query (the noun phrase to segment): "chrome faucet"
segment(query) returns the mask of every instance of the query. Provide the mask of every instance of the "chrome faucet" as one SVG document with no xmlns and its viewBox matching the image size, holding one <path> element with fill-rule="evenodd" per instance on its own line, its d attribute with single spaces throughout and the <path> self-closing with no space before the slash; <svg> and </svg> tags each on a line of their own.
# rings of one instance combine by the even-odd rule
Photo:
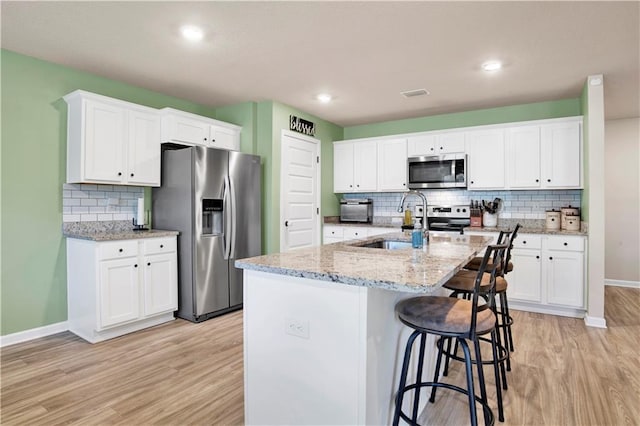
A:
<svg viewBox="0 0 640 426">
<path fill-rule="evenodd" d="M 415 190 L 410 190 L 403 193 L 403 195 L 397 210 L 400 214 L 403 210 L 404 203 L 408 195 L 415 195 L 421 198 L 423 206 L 422 228 L 425 233 L 428 229 L 428 224 L 426 219 L 427 211 L 427 200 L 425 196 L 422 192 Z"/>
</svg>

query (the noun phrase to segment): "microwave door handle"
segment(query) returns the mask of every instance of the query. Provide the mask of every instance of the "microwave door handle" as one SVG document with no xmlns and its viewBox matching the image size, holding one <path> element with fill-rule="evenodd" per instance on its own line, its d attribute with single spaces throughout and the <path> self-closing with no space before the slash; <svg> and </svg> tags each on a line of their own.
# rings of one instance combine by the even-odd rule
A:
<svg viewBox="0 0 640 426">
<path fill-rule="evenodd" d="M 451 175 L 453 178 L 454 183 L 456 180 L 455 168 L 456 164 L 456 160 L 451 160 Z"/>
</svg>

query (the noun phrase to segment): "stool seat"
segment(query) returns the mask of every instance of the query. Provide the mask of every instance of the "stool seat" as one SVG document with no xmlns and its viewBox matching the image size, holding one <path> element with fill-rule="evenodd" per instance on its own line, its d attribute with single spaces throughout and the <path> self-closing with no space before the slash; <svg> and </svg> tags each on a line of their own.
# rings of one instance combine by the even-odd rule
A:
<svg viewBox="0 0 640 426">
<path fill-rule="evenodd" d="M 465 265 L 465 269 L 476 271 L 479 269 L 483 259 L 482 257 L 475 257 Z M 512 271 L 513 269 L 513 264 L 512 262 L 508 262 L 506 270 L 507 273 Z M 490 270 L 492 269 L 492 263 L 487 264 L 487 269 Z M 499 264 L 498 268 L 498 272 L 501 272 L 501 267 Z"/>
<path fill-rule="evenodd" d="M 448 297 L 422 296 L 403 300 L 397 304 L 396 311 L 401 321 L 410 327 L 434 334 L 451 336 L 468 333 L 471 322 L 472 310 L 472 301 Z M 478 335 L 486 334 L 495 328 L 496 319 L 494 314 L 490 309 L 478 310 L 476 321 L 476 331 Z"/>
<path fill-rule="evenodd" d="M 452 278 L 443 285 L 444 288 L 454 291 L 468 293 L 472 293 L 474 290 L 474 285 L 477 272 L 470 270 L 461 270 L 455 274 Z M 495 280 L 495 292 L 499 293 L 506 292 L 508 284 L 505 278 L 501 276 L 497 276 Z M 482 278 L 480 290 L 482 292 L 484 287 L 490 286 L 490 274 L 485 273 Z"/>
</svg>

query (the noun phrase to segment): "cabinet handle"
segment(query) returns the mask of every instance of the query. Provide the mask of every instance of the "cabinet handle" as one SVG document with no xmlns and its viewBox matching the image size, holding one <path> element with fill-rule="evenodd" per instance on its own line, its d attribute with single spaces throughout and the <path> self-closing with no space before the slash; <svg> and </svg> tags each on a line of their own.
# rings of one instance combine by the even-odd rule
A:
<svg viewBox="0 0 640 426">
<path fill-rule="evenodd" d="M 117 174 L 118 176 L 122 176 L 122 172 L 118 172 Z"/>
<path fill-rule="evenodd" d="M 443 147 L 441 145 L 440 150 L 443 150 Z"/>
<path fill-rule="evenodd" d="M 568 246 L 568 243 L 566 242 L 564 242 L 564 246 Z"/>
<path fill-rule="evenodd" d="M 164 247 L 162 243 L 160 246 L 160 248 L 163 248 Z"/>
<path fill-rule="evenodd" d="M 539 179 L 536 179 L 535 182 L 538 183 L 539 181 Z"/>
<path fill-rule="evenodd" d="M 355 185 L 359 188 L 359 184 Z"/>
<path fill-rule="evenodd" d="M 139 266 L 136 264 L 134 264 L 134 267 L 136 268 Z"/>
<path fill-rule="evenodd" d="M 521 243 L 525 244 L 528 242 L 525 240 Z"/>
<path fill-rule="evenodd" d="M 211 142 L 215 142 L 216 141 L 213 137 L 211 140 Z"/>
<path fill-rule="evenodd" d="M 551 179 L 547 179 L 547 182 L 551 182 Z"/>
<path fill-rule="evenodd" d="M 472 184 L 474 184 L 474 181 L 469 182 Z"/>
<path fill-rule="evenodd" d="M 403 183 L 403 186 L 406 186 L 406 183 Z"/>
<path fill-rule="evenodd" d="M 152 264 L 149 262 L 148 261 L 147 266 L 150 266 Z"/>
<path fill-rule="evenodd" d="M 553 258 L 551 257 L 549 257 L 549 260 L 553 260 Z"/>
<path fill-rule="evenodd" d="M 540 259 L 540 256 L 538 255 L 536 255 L 536 259 Z"/>
<path fill-rule="evenodd" d="M 131 173 L 130 176 L 133 177 L 134 177 L 134 173 Z"/>
<path fill-rule="evenodd" d="M 431 151 L 434 151 L 434 148 L 430 148 Z"/>
<path fill-rule="evenodd" d="M 354 186 L 350 184 L 349 187 L 352 188 Z"/>
<path fill-rule="evenodd" d="M 121 249 L 120 247 L 119 252 L 122 253 L 123 251 L 122 247 Z"/>
<path fill-rule="evenodd" d="M 204 137 L 204 141 L 206 142 L 207 141 L 207 137 Z"/>
</svg>

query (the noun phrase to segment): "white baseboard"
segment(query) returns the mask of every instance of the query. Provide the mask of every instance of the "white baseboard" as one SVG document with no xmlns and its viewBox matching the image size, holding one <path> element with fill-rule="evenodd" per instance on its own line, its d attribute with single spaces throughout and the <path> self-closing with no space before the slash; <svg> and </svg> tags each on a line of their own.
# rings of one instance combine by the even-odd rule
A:
<svg viewBox="0 0 640 426">
<path fill-rule="evenodd" d="M 592 317 L 587 314 L 586 316 L 585 314 L 584 320 L 585 324 L 590 327 L 603 328 L 607 328 L 606 323 L 606 319 L 602 317 Z"/>
<path fill-rule="evenodd" d="M 640 288 L 640 281 L 633 281 L 619 280 L 605 279 L 605 285 L 610 286 L 626 287 L 633 288 Z"/>
<path fill-rule="evenodd" d="M 0 347 L 4 347 L 42 337 L 44 337 L 66 331 L 68 330 L 68 326 L 67 321 L 57 323 L 44 326 L 15 333 L 3 336 L 0 336 Z"/>
</svg>

